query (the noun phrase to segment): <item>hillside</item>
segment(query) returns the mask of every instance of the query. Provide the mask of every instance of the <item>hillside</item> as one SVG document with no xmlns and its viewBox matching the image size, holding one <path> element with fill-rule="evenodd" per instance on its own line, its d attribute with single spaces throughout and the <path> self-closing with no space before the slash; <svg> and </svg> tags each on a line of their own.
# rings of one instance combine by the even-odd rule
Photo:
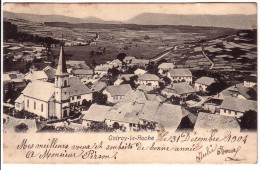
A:
<svg viewBox="0 0 260 170">
<path fill-rule="evenodd" d="M 249 29 L 256 28 L 256 22 L 257 18 L 256 15 L 180 15 L 172 14 L 150 13 L 143 13 L 136 16 L 126 21 L 121 22 L 119 21 L 106 21 L 96 17 L 91 16 L 84 18 L 78 18 L 59 15 L 43 15 L 29 14 L 15 13 L 4 11 L 3 13 L 5 18 L 11 19 L 16 18 L 24 19 L 29 21 L 36 22 L 60 22 L 76 24 L 85 23 L 111 24 L 124 24 L 147 25 L 180 25 L 212 27 L 218 27 L 240 29 Z"/>
<path fill-rule="evenodd" d="M 12 19 L 17 18 L 19 18 L 34 22 L 42 22 L 40 23 L 47 22 L 60 22 L 77 23 L 100 23 L 104 22 L 103 20 L 98 18 L 94 17 L 78 18 L 65 16 L 59 15 L 40 15 L 32 14 L 14 13 L 6 11 L 3 11 L 4 18 Z"/>
<path fill-rule="evenodd" d="M 197 26 L 218 27 L 223 27 L 239 29 L 251 29 L 251 26 L 255 27 L 257 18 L 256 15 L 181 15 L 171 14 L 149 13 L 143 13 L 141 14 L 136 16 L 132 18 L 127 21 L 124 22 L 126 23 L 133 24 L 148 25 L 152 23 L 154 25 L 184 25 Z"/>
</svg>

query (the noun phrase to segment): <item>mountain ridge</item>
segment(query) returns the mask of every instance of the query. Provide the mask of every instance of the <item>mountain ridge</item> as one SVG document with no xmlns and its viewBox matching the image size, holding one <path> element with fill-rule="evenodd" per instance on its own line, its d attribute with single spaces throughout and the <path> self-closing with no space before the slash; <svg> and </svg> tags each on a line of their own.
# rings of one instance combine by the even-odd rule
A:
<svg viewBox="0 0 260 170">
<path fill-rule="evenodd" d="M 3 11 L 4 18 L 19 18 L 35 22 L 67 22 L 72 24 L 85 23 L 90 23 L 113 24 L 127 24 L 150 25 L 185 25 L 194 26 L 215 27 L 219 27 L 241 29 L 249 29 L 256 28 L 256 21 L 257 15 L 254 14 L 250 15 L 237 14 L 221 15 L 213 15 L 209 14 L 203 15 L 198 14 L 194 15 L 174 14 L 152 13 L 142 13 L 135 16 L 127 20 L 123 21 L 117 21 L 115 20 L 111 21 L 107 21 L 97 17 L 91 16 L 83 18 L 79 18 L 61 15 L 45 15 L 33 14 L 15 13 L 7 11 Z"/>
</svg>

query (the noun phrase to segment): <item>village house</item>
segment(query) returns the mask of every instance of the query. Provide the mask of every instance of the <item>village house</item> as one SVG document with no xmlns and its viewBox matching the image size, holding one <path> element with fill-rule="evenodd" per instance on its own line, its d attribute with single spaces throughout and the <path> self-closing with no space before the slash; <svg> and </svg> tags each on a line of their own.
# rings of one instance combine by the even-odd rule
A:
<svg viewBox="0 0 260 170">
<path fill-rule="evenodd" d="M 68 68 L 79 69 L 90 69 L 89 66 L 86 65 L 85 61 L 78 61 L 72 60 L 68 60 L 67 59 L 66 64 L 68 67 Z"/>
<path fill-rule="evenodd" d="M 143 59 L 133 59 L 129 61 L 131 62 L 127 64 L 129 65 L 127 66 L 141 66 L 146 68 L 146 65 L 147 67 L 150 62 L 149 60 Z"/>
<path fill-rule="evenodd" d="M 257 85 L 257 76 L 255 75 L 251 75 L 247 76 L 244 80 L 244 86 L 249 88 Z"/>
<path fill-rule="evenodd" d="M 122 63 L 119 59 L 115 59 L 113 60 L 110 62 L 109 62 L 108 66 L 109 64 L 109 68 L 113 68 L 114 67 L 120 69 L 122 68 Z"/>
<path fill-rule="evenodd" d="M 123 83 L 125 81 L 122 79 L 118 79 L 112 84 L 116 86 L 117 86 Z"/>
<path fill-rule="evenodd" d="M 21 95 L 15 100 L 15 109 L 19 111 L 23 110 L 24 108 L 24 97 L 25 96 Z"/>
<path fill-rule="evenodd" d="M 230 97 L 235 97 L 241 99 L 251 99 L 255 96 L 254 95 L 249 93 L 250 91 L 251 90 L 242 84 L 237 84 L 235 85 L 223 90 L 221 93 L 220 91 L 219 98 Z M 256 96 L 256 93 L 255 94 Z"/>
<path fill-rule="evenodd" d="M 166 73 L 175 67 L 176 66 L 172 63 L 161 63 L 158 67 L 159 70 L 158 71 L 159 74 L 165 74 Z"/>
<path fill-rule="evenodd" d="M 213 130 L 224 131 L 240 132 L 240 126 L 238 122 L 235 117 L 230 117 L 219 115 L 206 113 L 200 112 L 198 115 L 196 122 L 194 126 L 194 131 L 197 132 L 209 131 L 209 132 Z"/>
<path fill-rule="evenodd" d="M 30 80 L 31 82 L 36 80 L 47 81 L 54 81 L 55 75 L 56 70 L 49 66 L 46 67 L 42 70 L 38 71 L 34 71 L 32 70 L 27 73 L 24 78 L 26 80 Z"/>
<path fill-rule="evenodd" d="M 137 90 L 145 92 L 149 92 L 153 90 L 154 90 L 152 86 L 141 84 L 137 87 Z"/>
<path fill-rule="evenodd" d="M 22 106 L 26 111 L 36 114 L 45 118 L 56 116 L 58 118 L 64 118 L 69 116 L 70 110 L 70 104 L 77 104 L 77 105 L 81 104 L 85 101 L 92 101 L 92 94 L 90 90 L 86 86 L 82 84 L 78 78 L 74 77 L 69 77 L 67 70 L 66 63 L 62 45 L 61 48 L 58 65 L 55 75 L 55 83 L 53 83 L 37 80 L 30 82 L 22 92 L 22 94 L 18 97 L 17 102 L 15 106 L 20 106 L 15 108 L 16 110 L 20 110 Z M 23 103 L 23 106 L 20 105 Z"/>
<path fill-rule="evenodd" d="M 94 92 L 103 92 L 103 90 L 105 90 L 107 86 L 108 85 L 104 82 L 101 81 L 97 82 L 96 82 L 92 85 L 94 86 L 93 89 Z"/>
<path fill-rule="evenodd" d="M 94 72 L 95 74 L 100 76 L 101 77 L 108 74 L 108 72 L 109 66 L 107 65 L 97 65 L 94 70 Z"/>
<path fill-rule="evenodd" d="M 123 85 L 113 86 L 107 86 L 107 88 L 103 91 L 104 92 L 102 93 L 107 95 L 107 101 L 111 103 L 116 103 L 122 101 L 123 101 L 124 97 L 125 97 L 126 93 L 132 90 L 131 86 L 128 84 L 121 84 Z"/>
<path fill-rule="evenodd" d="M 223 100 L 222 104 L 220 106 L 220 112 L 219 114 L 224 116 L 228 116 L 235 117 L 239 118 L 244 115 L 245 112 L 250 110 L 258 112 L 257 111 L 257 101 L 241 99 L 232 97 L 225 97 Z"/>
<path fill-rule="evenodd" d="M 139 68 L 135 70 L 134 73 L 134 74 L 139 76 L 140 75 L 146 74 L 147 72 L 147 71 Z"/>
<path fill-rule="evenodd" d="M 133 61 L 131 60 L 137 59 L 133 56 L 126 56 L 123 61 L 124 62 L 127 64 L 131 63 Z"/>
<path fill-rule="evenodd" d="M 183 81 L 189 84 L 192 84 L 192 74 L 190 70 L 188 69 L 174 69 L 170 70 L 167 74 L 167 78 L 168 76 L 174 83 L 183 82 Z"/>
<path fill-rule="evenodd" d="M 127 81 L 127 82 L 131 80 L 131 78 L 135 76 L 135 74 L 120 74 L 118 77 L 118 79 L 121 79 Z"/>
<path fill-rule="evenodd" d="M 91 69 L 73 69 L 71 72 L 72 75 L 80 79 L 87 79 L 87 80 L 92 78 L 94 74 L 94 71 Z"/>
<path fill-rule="evenodd" d="M 86 105 L 86 102 L 91 102 L 92 100 L 92 91 L 77 78 L 75 77 L 70 77 L 69 79 L 70 87 L 69 91 L 70 95 L 70 106 L 74 106 Z"/>
<path fill-rule="evenodd" d="M 208 91 L 207 88 L 215 82 L 215 79 L 210 77 L 202 77 L 198 79 L 195 81 L 195 83 L 194 87 L 196 91 L 202 91 L 206 92 Z"/>
<path fill-rule="evenodd" d="M 106 116 L 108 112 L 111 108 L 111 106 L 107 106 L 103 105 L 92 104 L 88 110 L 86 111 L 82 111 L 83 116 L 82 119 L 83 120 L 82 125 L 85 126 L 89 127 L 92 121 L 93 122 L 105 122 Z"/>
<path fill-rule="evenodd" d="M 171 84 L 164 88 L 161 92 L 161 94 L 167 96 L 167 98 L 169 98 L 173 96 L 178 97 L 182 99 L 184 99 L 188 96 L 195 93 L 195 91 L 193 87 L 184 82 L 180 83 L 175 83 Z"/>
<path fill-rule="evenodd" d="M 140 127 L 138 126 L 139 120 L 139 115 L 143 108 L 143 104 L 141 104 L 130 102 L 125 102 L 123 103 L 118 103 L 117 105 L 113 106 L 113 108 L 109 110 L 108 114 L 107 112 L 105 123 L 110 127 L 114 128 L 116 130 L 127 131 L 135 131 L 139 130 Z"/>
<path fill-rule="evenodd" d="M 151 86 L 155 88 L 159 87 L 159 82 L 160 78 L 156 75 L 152 74 L 143 74 L 139 76 L 137 80 L 137 84 L 140 84 L 147 85 Z"/>
</svg>

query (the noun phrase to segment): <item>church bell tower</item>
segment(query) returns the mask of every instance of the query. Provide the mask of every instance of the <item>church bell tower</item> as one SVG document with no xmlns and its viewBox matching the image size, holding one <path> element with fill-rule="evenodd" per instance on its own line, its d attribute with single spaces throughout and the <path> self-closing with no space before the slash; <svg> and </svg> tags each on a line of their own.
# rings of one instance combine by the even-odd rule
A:
<svg viewBox="0 0 260 170">
<path fill-rule="evenodd" d="M 59 118 L 65 118 L 69 116 L 70 110 L 70 95 L 69 90 L 70 88 L 69 75 L 67 71 L 66 60 L 65 60 L 63 43 L 62 41 L 61 46 L 59 58 L 58 65 L 55 76 L 55 95 L 54 93 L 55 99 L 55 116 L 57 116 Z"/>
</svg>

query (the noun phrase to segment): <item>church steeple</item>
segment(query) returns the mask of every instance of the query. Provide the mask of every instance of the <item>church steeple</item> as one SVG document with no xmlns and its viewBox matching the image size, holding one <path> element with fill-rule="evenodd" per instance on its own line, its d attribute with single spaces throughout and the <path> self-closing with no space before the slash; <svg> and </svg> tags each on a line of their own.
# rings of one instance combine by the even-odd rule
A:
<svg viewBox="0 0 260 170">
<path fill-rule="evenodd" d="M 65 56 L 64 55 L 63 42 L 62 40 L 61 46 L 59 60 L 58 65 L 55 76 L 55 95 L 54 93 L 55 101 L 55 116 L 57 116 L 59 118 L 64 118 L 69 116 L 70 110 L 70 88 L 69 75 L 67 71 Z"/>
<path fill-rule="evenodd" d="M 67 70 L 66 61 L 64 54 L 63 41 L 62 39 L 60 53 L 59 57 L 58 66 L 56 72 L 55 76 L 56 75 L 64 75 L 68 74 Z"/>
</svg>

